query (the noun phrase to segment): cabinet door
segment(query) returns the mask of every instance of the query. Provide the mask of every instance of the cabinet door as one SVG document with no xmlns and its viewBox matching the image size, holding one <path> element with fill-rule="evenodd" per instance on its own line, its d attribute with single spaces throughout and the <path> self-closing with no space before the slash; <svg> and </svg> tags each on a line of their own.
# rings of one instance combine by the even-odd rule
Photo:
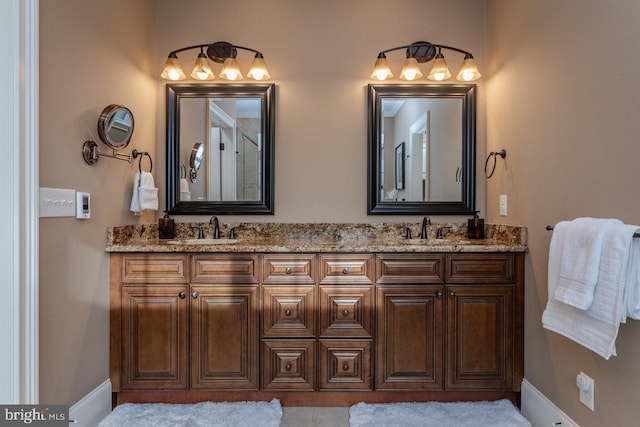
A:
<svg viewBox="0 0 640 427">
<path fill-rule="evenodd" d="M 443 350 L 443 317 L 442 286 L 378 286 L 377 291 L 376 371 L 376 389 L 443 389 L 443 370 L 442 366 Z"/>
<path fill-rule="evenodd" d="M 506 286 L 472 285 L 468 286 L 447 286 L 447 389 L 511 389 L 513 384 L 514 334 L 513 286 Z"/>
<path fill-rule="evenodd" d="M 122 323 L 121 338 L 121 388 L 125 390 L 130 389 L 186 389 L 188 385 L 187 328 L 187 286 L 148 286 L 122 286 L 120 295 Z"/>
<path fill-rule="evenodd" d="M 258 304 L 258 286 L 218 286 L 192 285 L 191 290 L 191 389 L 219 389 L 254 390 L 258 388 L 258 320 L 257 316 Z"/>
</svg>

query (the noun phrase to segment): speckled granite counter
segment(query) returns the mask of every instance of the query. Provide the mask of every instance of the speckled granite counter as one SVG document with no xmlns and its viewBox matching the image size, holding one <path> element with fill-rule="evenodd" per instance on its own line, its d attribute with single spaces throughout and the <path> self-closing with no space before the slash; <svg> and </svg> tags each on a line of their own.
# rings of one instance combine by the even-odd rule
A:
<svg viewBox="0 0 640 427">
<path fill-rule="evenodd" d="M 230 223 L 220 224 L 221 241 L 212 242 L 213 225 L 199 223 L 176 223 L 176 238 L 172 240 L 158 240 L 157 224 L 109 227 L 107 231 L 107 252 L 329 252 L 369 253 L 382 252 L 527 252 L 527 231 L 525 227 L 498 225 L 485 225 L 485 239 L 479 240 L 467 239 L 466 223 L 441 223 L 428 226 L 428 239 L 420 239 L 421 226 L 415 223 L 378 223 L 374 224 L 330 223 Z M 194 240 L 200 228 L 204 229 L 206 245 Z M 444 229 L 444 239 L 435 239 L 436 230 L 441 227 L 450 227 Z M 236 236 L 233 240 L 227 238 L 232 227 Z M 406 238 L 407 228 L 411 231 L 412 239 Z"/>
</svg>

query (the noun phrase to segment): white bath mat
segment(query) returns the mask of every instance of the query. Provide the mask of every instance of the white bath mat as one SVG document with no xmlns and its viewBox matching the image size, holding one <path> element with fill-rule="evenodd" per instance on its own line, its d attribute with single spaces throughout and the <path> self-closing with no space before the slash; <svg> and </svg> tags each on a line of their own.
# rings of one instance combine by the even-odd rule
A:
<svg viewBox="0 0 640 427">
<path fill-rule="evenodd" d="M 270 427 L 280 427 L 282 415 L 282 408 L 278 399 L 274 399 L 270 402 L 225 402 L 221 403 L 207 402 L 192 404 L 165 404 L 159 403 L 137 404 L 127 403 L 117 406 L 112 413 L 100 422 L 98 427 L 243 427 L 251 426 Z"/>
<path fill-rule="evenodd" d="M 371 404 L 359 403 L 350 407 L 350 427 L 412 427 L 416 426 L 425 427 L 429 426 L 440 427 L 531 427 L 531 423 L 523 417 L 515 406 L 507 399 L 490 402 L 458 402 L 444 403 L 436 402 Z"/>
</svg>

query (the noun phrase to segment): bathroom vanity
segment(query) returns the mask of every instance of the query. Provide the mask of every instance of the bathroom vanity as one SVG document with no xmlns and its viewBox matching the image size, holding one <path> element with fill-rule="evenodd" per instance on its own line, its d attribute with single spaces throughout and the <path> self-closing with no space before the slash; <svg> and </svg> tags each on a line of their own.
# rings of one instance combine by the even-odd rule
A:
<svg viewBox="0 0 640 427">
<path fill-rule="evenodd" d="M 111 344 L 110 372 L 115 404 L 126 402 L 187 402 L 207 400 L 268 400 L 277 396 L 287 406 L 347 406 L 361 401 L 374 402 L 438 400 L 445 401 L 508 398 L 518 404 L 523 367 L 524 254 L 526 250 L 526 228 L 487 225 L 487 239 L 472 241 L 462 238 L 464 225 L 454 224 L 445 239 L 404 239 L 402 231 L 414 225 L 330 224 L 237 224 L 238 240 L 201 244 L 193 240 L 158 241 L 153 226 L 115 227 L 109 230 L 107 251 L 111 252 L 110 309 Z M 193 226 L 177 224 L 187 236 Z"/>
</svg>

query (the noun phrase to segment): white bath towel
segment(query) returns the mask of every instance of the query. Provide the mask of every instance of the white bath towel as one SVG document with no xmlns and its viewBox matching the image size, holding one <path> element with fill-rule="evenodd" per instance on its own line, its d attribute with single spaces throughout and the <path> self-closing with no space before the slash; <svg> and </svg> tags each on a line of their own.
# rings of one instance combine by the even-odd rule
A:
<svg viewBox="0 0 640 427">
<path fill-rule="evenodd" d="M 640 238 L 634 238 L 632 241 L 627 276 L 627 284 L 625 288 L 625 298 L 626 316 L 640 321 Z M 636 232 L 640 231 L 639 227 Z"/>
<path fill-rule="evenodd" d="M 191 199 L 191 193 L 189 189 L 189 185 L 187 179 L 185 178 L 181 178 L 180 181 L 180 201 L 190 201 Z"/>
<path fill-rule="evenodd" d="M 133 182 L 133 194 L 130 206 L 130 210 L 138 214 L 145 210 L 158 210 L 158 190 L 155 186 L 152 174 L 148 172 L 139 172 L 135 174 Z"/>
<path fill-rule="evenodd" d="M 551 244 L 558 246 L 560 250 L 558 254 L 560 261 L 557 277 L 552 279 L 557 281 L 553 295 L 556 300 L 580 309 L 587 310 L 593 302 L 595 289 L 599 273 L 599 264 L 603 243 L 603 238 L 608 228 L 615 223 L 620 225 L 621 221 L 614 219 L 586 218 L 578 218 L 572 221 L 561 222 L 555 226 Z"/>
<path fill-rule="evenodd" d="M 633 234 L 638 227 L 624 224 L 614 224 L 608 229 L 603 238 L 603 247 L 599 264 L 599 270 L 598 281 L 595 287 L 593 303 L 588 310 L 579 309 L 558 301 L 553 297 L 557 283 L 552 277 L 558 274 L 561 260 L 556 247 L 551 245 L 549 255 L 549 297 L 547 305 L 542 317 L 543 326 L 547 329 L 556 332 L 569 338 L 607 359 L 616 354 L 615 343 L 620 323 L 624 318 L 625 313 L 624 302 L 624 292 L 627 281 L 628 265 Z"/>
</svg>

